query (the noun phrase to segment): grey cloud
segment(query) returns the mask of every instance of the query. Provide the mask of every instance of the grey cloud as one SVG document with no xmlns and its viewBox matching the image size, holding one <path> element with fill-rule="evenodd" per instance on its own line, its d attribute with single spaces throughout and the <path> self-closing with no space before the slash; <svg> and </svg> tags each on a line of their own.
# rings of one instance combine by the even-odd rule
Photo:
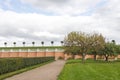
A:
<svg viewBox="0 0 120 80">
<path fill-rule="evenodd" d="M 60 6 L 61 4 L 61 6 L 65 5 L 65 4 L 70 2 L 70 0 L 21 0 L 21 2 L 25 3 L 29 3 L 33 5 L 34 6 L 41 7 L 42 9 L 42 7 L 46 8 L 52 6 Z"/>
<path fill-rule="evenodd" d="M 59 41 L 63 39 L 64 38 L 58 39 L 60 38 L 51 37 L 47 36 L 47 33 L 46 36 L 37 36 L 33 34 L 35 32 L 29 29 L 27 29 L 27 32 L 21 31 L 21 28 L 11 27 L 15 25 L 8 25 L 10 26 L 5 26 L 1 27 L 0 35 L 1 37 L 5 37 L 7 40 L 7 38 L 10 39 L 12 37 L 20 38 L 28 41 L 46 41 L 46 42 L 54 40 L 52 41 Z"/>
</svg>

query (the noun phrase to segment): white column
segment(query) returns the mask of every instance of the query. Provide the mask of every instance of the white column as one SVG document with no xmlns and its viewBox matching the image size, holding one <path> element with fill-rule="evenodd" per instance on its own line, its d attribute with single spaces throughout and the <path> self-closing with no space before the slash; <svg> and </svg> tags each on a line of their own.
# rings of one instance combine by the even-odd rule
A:
<svg viewBox="0 0 120 80">
<path fill-rule="evenodd" d="M 13 52 L 12 48 L 11 50 L 10 48 L 10 52 Z"/>
<path fill-rule="evenodd" d="M 36 51 L 39 52 L 39 51 L 38 47 Z"/>
<path fill-rule="evenodd" d="M 29 52 L 31 52 L 29 48 L 28 51 Z"/>
<path fill-rule="evenodd" d="M 2 52 L 4 52 L 4 49 L 2 49 Z"/>
</svg>

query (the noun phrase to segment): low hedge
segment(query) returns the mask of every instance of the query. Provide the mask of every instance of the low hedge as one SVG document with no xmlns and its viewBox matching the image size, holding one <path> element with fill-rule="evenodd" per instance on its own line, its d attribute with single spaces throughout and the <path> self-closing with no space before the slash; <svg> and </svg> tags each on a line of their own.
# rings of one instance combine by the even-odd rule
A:
<svg viewBox="0 0 120 80">
<path fill-rule="evenodd" d="M 33 58 L 4 58 L 0 59 L 0 75 L 3 74 L 14 71 L 21 69 L 26 67 L 31 66 L 38 64 L 39 64 L 50 61 L 54 60 L 54 57 L 37 57 Z"/>
</svg>

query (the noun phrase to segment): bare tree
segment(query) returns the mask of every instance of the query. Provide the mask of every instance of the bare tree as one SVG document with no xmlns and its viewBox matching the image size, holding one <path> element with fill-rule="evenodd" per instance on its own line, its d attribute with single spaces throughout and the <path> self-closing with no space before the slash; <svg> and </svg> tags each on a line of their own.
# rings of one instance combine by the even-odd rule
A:
<svg viewBox="0 0 120 80">
<path fill-rule="evenodd" d="M 61 41 L 60 40 L 62 47 L 63 45 L 63 43 L 65 42 Z"/>
</svg>

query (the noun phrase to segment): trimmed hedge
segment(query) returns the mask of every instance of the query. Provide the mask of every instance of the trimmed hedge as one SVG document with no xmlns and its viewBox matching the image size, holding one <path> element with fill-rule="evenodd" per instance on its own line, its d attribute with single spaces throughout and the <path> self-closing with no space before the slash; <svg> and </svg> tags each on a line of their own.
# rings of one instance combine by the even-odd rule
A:
<svg viewBox="0 0 120 80">
<path fill-rule="evenodd" d="M 54 59 L 54 57 L 36 57 L 34 58 L 4 58 L 0 59 L 0 75 L 3 74 L 14 71 L 21 69 L 26 67 L 31 66 L 38 64 L 40 64 L 46 62 L 55 60 Z"/>
</svg>

